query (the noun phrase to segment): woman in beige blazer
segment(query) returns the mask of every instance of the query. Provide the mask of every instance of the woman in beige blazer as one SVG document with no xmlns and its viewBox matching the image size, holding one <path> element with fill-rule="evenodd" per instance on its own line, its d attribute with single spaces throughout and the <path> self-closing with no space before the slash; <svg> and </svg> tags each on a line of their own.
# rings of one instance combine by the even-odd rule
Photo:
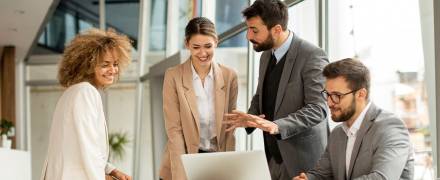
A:
<svg viewBox="0 0 440 180">
<path fill-rule="evenodd" d="M 231 151 L 235 150 L 235 143 L 234 132 L 225 132 L 226 128 L 223 122 L 224 114 L 230 112 L 236 108 L 237 92 L 237 75 L 233 70 L 215 62 L 213 58 L 215 49 L 218 41 L 214 25 L 209 19 L 202 17 L 196 17 L 189 22 L 185 30 L 185 46 L 190 52 L 190 56 L 188 60 L 182 64 L 178 65 L 167 70 L 165 74 L 163 89 L 163 106 L 166 131 L 168 137 L 168 141 L 163 156 L 160 172 L 160 178 L 166 180 L 177 180 L 186 179 L 185 173 L 180 156 L 186 154 L 212 152 Z"/>
<path fill-rule="evenodd" d="M 131 177 L 119 171 L 108 162 L 109 150 L 106 121 L 104 115 L 103 107 L 99 91 L 111 85 L 118 78 L 120 66 L 124 66 L 130 63 L 130 56 L 131 46 L 130 41 L 127 36 L 116 34 L 113 30 L 105 31 L 93 29 L 76 36 L 66 48 L 61 61 L 58 73 L 58 78 L 61 85 L 66 89 L 58 101 L 53 116 L 52 124 L 50 132 L 48 152 L 41 179 L 46 180 L 103 180 L 113 176 L 120 180 L 131 180 Z"/>
</svg>

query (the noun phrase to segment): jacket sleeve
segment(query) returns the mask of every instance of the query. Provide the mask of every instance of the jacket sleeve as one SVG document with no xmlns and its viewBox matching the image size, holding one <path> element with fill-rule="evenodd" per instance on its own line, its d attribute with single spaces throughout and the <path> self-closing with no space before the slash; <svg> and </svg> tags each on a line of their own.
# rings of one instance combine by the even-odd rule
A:
<svg viewBox="0 0 440 180">
<path fill-rule="evenodd" d="M 313 169 L 307 172 L 307 176 L 309 180 L 317 180 L 334 179 L 332 171 L 331 162 L 328 150 L 328 145 L 324 153 L 319 160 L 316 165 Z"/>
<path fill-rule="evenodd" d="M 180 103 L 178 98 L 175 79 L 173 78 L 170 70 L 166 70 L 163 87 L 163 109 L 166 132 L 168 138 L 169 148 L 172 176 L 173 180 L 181 179 L 185 179 L 185 173 L 181 159 L 181 155 L 186 153 L 183 133 L 181 121 L 180 116 L 180 110 L 179 105 Z"/>
<path fill-rule="evenodd" d="M 235 71 L 232 71 L 231 75 L 232 77 L 230 83 L 230 87 L 229 98 L 229 110 L 235 110 L 237 105 L 238 87 L 238 80 L 237 75 Z M 234 132 L 236 131 L 229 131 L 231 132 L 226 132 L 226 151 L 234 151 L 235 149 L 235 139 Z"/>
<path fill-rule="evenodd" d="M 409 135 L 407 130 L 405 126 L 398 118 L 390 120 L 380 122 L 388 125 L 379 128 L 378 127 L 379 131 L 376 136 L 378 139 L 377 143 L 377 147 L 373 156 L 372 167 L 370 173 L 359 177 L 352 177 L 356 180 L 383 179 L 400 179 L 403 172 L 408 159 L 412 161 L 413 159 L 411 146 L 409 140 Z"/>
<path fill-rule="evenodd" d="M 235 71 L 233 71 L 232 74 L 231 86 L 229 100 L 229 105 L 230 109 L 235 110 L 237 105 L 238 88 L 238 79 L 237 75 Z"/>
<path fill-rule="evenodd" d="M 301 133 L 306 130 L 311 128 L 316 125 L 324 121 L 327 117 L 327 110 L 324 98 L 320 95 L 324 87 L 324 78 L 322 74 L 323 68 L 328 64 L 328 60 L 325 54 L 325 52 L 320 49 L 316 49 L 315 51 L 311 52 L 309 56 L 306 61 L 301 73 L 302 78 L 303 82 L 304 102 L 304 106 L 298 110 L 294 112 L 287 115 L 286 117 L 278 119 L 274 121 L 279 127 L 279 131 L 282 139 L 286 139 Z"/>
<path fill-rule="evenodd" d="M 81 160 L 85 173 L 89 179 L 105 179 L 105 167 L 107 163 L 107 159 L 106 155 L 101 153 L 100 148 L 96 142 L 103 139 L 101 134 L 95 129 L 106 128 L 101 126 L 98 121 L 99 115 L 98 110 L 102 105 L 100 97 L 97 91 L 91 87 L 86 87 L 79 90 L 79 92 L 74 95 L 73 104 L 73 110 L 72 115 L 74 127 L 73 127 L 77 135 L 80 152 L 79 151 Z"/>
</svg>

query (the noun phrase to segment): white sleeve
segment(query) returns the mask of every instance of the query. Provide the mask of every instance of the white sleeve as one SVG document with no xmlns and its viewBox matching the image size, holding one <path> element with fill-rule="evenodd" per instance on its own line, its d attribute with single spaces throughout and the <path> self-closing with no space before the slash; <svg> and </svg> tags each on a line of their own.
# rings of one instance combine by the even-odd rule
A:
<svg viewBox="0 0 440 180">
<path fill-rule="evenodd" d="M 112 164 L 108 162 L 107 163 L 105 169 L 105 173 L 108 174 L 109 174 L 114 170 L 117 168 Z"/>
<path fill-rule="evenodd" d="M 97 180 L 105 178 L 105 167 L 107 163 L 105 159 L 100 152 L 100 147 L 98 142 L 100 137 L 99 131 L 96 129 L 101 128 L 98 124 L 99 113 L 98 110 L 99 106 L 102 106 L 101 100 L 99 95 L 97 91 L 91 87 L 83 87 L 75 96 L 73 102 L 73 111 L 72 115 L 73 119 L 74 129 L 77 134 L 78 141 L 80 152 L 79 152 L 82 163 L 85 173 L 89 179 L 93 179 Z"/>
</svg>

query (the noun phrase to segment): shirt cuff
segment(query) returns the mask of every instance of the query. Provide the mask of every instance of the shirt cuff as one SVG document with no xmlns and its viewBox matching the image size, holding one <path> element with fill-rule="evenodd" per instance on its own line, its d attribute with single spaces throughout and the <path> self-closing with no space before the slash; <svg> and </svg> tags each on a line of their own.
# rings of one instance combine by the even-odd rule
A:
<svg viewBox="0 0 440 180">
<path fill-rule="evenodd" d="M 107 163 L 105 168 L 105 172 L 107 175 L 111 173 L 112 171 L 116 169 L 116 167 L 110 163 Z"/>
</svg>

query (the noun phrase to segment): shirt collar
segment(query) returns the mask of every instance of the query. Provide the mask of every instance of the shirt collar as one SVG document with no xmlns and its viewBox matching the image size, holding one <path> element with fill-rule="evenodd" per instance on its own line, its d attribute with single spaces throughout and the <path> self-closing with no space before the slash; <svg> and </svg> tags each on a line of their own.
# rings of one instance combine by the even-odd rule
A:
<svg viewBox="0 0 440 180">
<path fill-rule="evenodd" d="M 192 74 L 193 80 L 200 79 L 200 78 L 195 69 L 192 63 L 192 62 L 191 60 L 191 64 Z M 212 79 L 213 77 L 213 63 L 212 61 L 211 66 L 209 72 L 207 76 L 207 77 Z"/>
<path fill-rule="evenodd" d="M 275 56 L 277 60 L 278 63 L 285 54 L 286 54 L 290 47 L 290 45 L 292 41 L 293 37 L 293 33 L 289 30 L 289 34 L 287 39 L 285 41 L 279 48 L 272 50 L 272 52 Z"/>
<path fill-rule="evenodd" d="M 347 125 L 345 121 L 342 126 L 342 127 L 344 131 L 347 135 L 352 134 L 357 134 L 355 133 L 359 130 L 362 123 L 365 117 L 366 113 L 368 110 L 371 104 L 371 102 L 368 102 L 368 103 L 360 114 L 356 119 L 350 128 Z"/>
</svg>

